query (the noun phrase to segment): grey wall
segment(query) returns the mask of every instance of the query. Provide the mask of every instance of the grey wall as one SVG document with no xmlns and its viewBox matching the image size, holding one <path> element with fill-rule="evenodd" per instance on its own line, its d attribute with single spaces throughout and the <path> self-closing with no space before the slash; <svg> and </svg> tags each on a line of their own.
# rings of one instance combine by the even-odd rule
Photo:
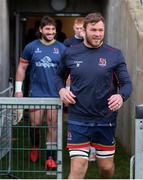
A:
<svg viewBox="0 0 143 180">
<path fill-rule="evenodd" d="M 117 135 L 122 143 L 126 148 L 128 152 L 134 153 L 134 139 L 135 131 L 134 133 L 135 121 L 135 105 L 143 103 L 143 70 L 143 6 L 142 8 L 139 0 L 118 0 L 115 4 L 115 0 L 110 0 L 109 3 L 107 16 L 108 18 L 107 39 L 110 44 L 122 49 L 124 55 L 127 63 L 133 84 L 133 92 L 131 98 L 124 105 L 122 109 L 119 114 L 118 122 Z"/>
<path fill-rule="evenodd" d="M 7 2 L 6 0 L 1 0 L 0 3 L 0 91 L 2 91 L 8 87 L 9 73 L 9 42 L 9 23 L 8 19 L 9 19 L 8 15 L 8 11 Z"/>
</svg>

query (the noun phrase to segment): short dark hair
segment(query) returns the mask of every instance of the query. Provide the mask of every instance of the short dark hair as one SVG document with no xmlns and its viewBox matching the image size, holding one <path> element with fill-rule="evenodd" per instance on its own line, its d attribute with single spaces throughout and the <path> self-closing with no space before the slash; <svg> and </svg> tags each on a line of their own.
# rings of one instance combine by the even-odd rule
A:
<svg viewBox="0 0 143 180">
<path fill-rule="evenodd" d="M 88 27 L 87 26 L 87 24 L 92 23 L 98 23 L 99 21 L 103 21 L 101 22 L 105 23 L 105 19 L 104 18 L 101 14 L 102 13 L 96 12 L 92 13 L 91 13 L 86 16 L 85 15 L 84 22 L 84 28 Z"/>
<path fill-rule="evenodd" d="M 42 28 L 47 25 L 52 25 L 56 27 L 56 24 L 54 19 L 48 16 L 45 16 L 41 19 L 40 26 Z"/>
</svg>

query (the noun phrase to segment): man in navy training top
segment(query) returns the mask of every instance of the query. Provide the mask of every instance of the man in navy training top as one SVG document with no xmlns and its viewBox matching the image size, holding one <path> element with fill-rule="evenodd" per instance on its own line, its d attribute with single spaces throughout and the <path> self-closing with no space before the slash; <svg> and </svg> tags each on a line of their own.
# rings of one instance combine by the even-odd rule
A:
<svg viewBox="0 0 143 180">
<path fill-rule="evenodd" d="M 41 36 L 40 39 L 35 40 L 25 46 L 17 69 L 16 75 L 16 79 L 15 96 L 18 97 L 23 97 L 22 88 L 22 84 L 25 76 L 26 70 L 29 65 L 30 69 L 30 82 L 29 97 L 59 97 L 59 95 L 54 82 L 56 70 L 65 50 L 65 46 L 61 43 L 55 40 L 56 32 L 56 25 L 54 20 L 48 16 L 44 16 L 41 20 L 39 31 Z M 37 162 L 39 158 L 39 130 L 38 126 L 41 124 L 45 114 L 46 114 L 46 119 L 48 127 L 47 140 L 46 144 L 48 149 L 51 145 L 51 143 L 54 144 L 56 143 L 56 134 L 57 110 L 44 110 L 34 109 L 30 111 L 30 120 L 31 124 L 30 133 L 32 147 L 30 153 L 30 160 L 33 162 Z M 45 162 L 45 168 L 56 169 L 57 165 L 55 159 L 56 161 L 56 152 L 52 150 L 47 150 L 47 158 Z"/>
<path fill-rule="evenodd" d="M 113 177 L 115 168 L 114 164 L 115 142 L 115 135 L 117 111 L 122 107 L 124 101 L 128 99 L 132 90 L 132 86 L 124 58 L 121 51 L 106 44 L 103 41 L 105 30 L 105 23 L 104 19 L 100 13 L 90 13 L 85 17 L 84 21 L 85 35 L 84 42 L 79 45 L 81 46 L 74 46 L 67 49 L 57 71 L 56 83 L 61 99 L 64 103 L 69 105 L 68 129 L 67 136 L 67 147 L 69 150 L 69 154 L 71 158 L 71 167 L 68 179 L 84 179 L 88 166 L 89 149 L 90 145 L 96 148 L 96 156 L 100 174 L 100 177 L 104 179 Z M 71 85 L 70 90 L 66 89 L 64 81 L 65 77 L 70 73 L 71 77 Z"/>
<path fill-rule="evenodd" d="M 83 40 L 83 35 L 84 37 L 83 30 L 84 30 L 83 26 L 84 22 L 84 18 L 83 17 L 79 17 L 77 18 L 76 18 L 73 25 L 74 35 L 72 37 L 68 38 L 64 41 L 64 45 L 67 47 L 70 47 L 78 44 L 82 42 Z"/>
<path fill-rule="evenodd" d="M 84 39 L 84 26 L 83 28 L 84 23 L 84 19 L 83 17 L 79 17 L 77 18 L 76 18 L 73 25 L 74 35 L 72 37 L 68 38 L 64 41 L 65 46 L 70 47 L 75 46 L 81 43 Z M 95 156 L 95 147 L 94 149 L 91 145 L 90 150 L 89 157 L 89 161 L 95 161 L 96 157 Z M 66 88 L 69 89 L 70 89 L 70 75 L 69 75 L 66 82 Z M 67 107 L 65 107 L 65 110 L 67 110 Z"/>
<path fill-rule="evenodd" d="M 84 23 L 84 19 L 83 17 L 79 17 L 75 19 L 74 22 L 73 26 L 74 34 L 72 37 L 68 38 L 64 41 L 64 45 L 67 47 L 71 47 L 77 45 L 83 41 L 84 37 L 84 29 L 83 27 Z M 70 75 L 69 75 L 66 81 L 66 88 L 69 89 L 70 89 Z"/>
</svg>

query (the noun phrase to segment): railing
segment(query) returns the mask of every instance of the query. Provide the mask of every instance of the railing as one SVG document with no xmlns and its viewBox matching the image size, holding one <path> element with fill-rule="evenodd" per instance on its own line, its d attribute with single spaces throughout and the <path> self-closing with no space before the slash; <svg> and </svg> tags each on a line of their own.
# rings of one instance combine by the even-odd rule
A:
<svg viewBox="0 0 143 180">
<path fill-rule="evenodd" d="M 0 92 L 0 97 L 3 96 L 5 96 L 6 93 L 8 93 L 8 97 L 12 97 L 13 95 L 13 87 L 12 82 L 9 82 L 9 87 L 8 87 L 5 89 L 1 91 Z"/>
<path fill-rule="evenodd" d="M 62 179 L 63 168 L 62 155 L 62 131 L 63 133 L 62 126 L 62 104 L 59 98 L 16 98 L 12 97 L 10 98 L 6 97 L 1 97 L 0 100 L 0 179 L 3 175 L 13 177 L 11 178 L 29 179 L 33 178 L 44 179 L 52 178 L 54 175 L 58 179 Z M 14 114 L 15 110 L 22 110 L 28 110 L 27 114 L 29 114 L 29 109 L 42 110 L 57 110 L 57 123 L 55 128 L 57 132 L 56 144 L 49 144 L 49 149 L 45 145 L 45 140 L 47 132 L 47 128 L 46 119 L 43 119 L 43 123 L 37 127 L 40 129 L 40 138 L 39 136 L 40 142 L 39 148 L 40 156 L 38 163 L 32 163 L 29 158 L 29 153 L 31 149 L 30 138 L 30 128 L 31 128 L 29 116 L 25 117 L 25 115 L 19 123 L 17 118 L 15 121 L 15 116 Z M 53 171 L 54 170 L 49 170 L 44 167 L 44 161 L 46 157 L 46 150 L 53 150 L 56 152 L 57 161 L 56 159 L 57 165 L 57 169 Z M 38 126 L 32 126 L 33 129 Z M 49 128 L 53 128 L 50 124 Z"/>
<path fill-rule="evenodd" d="M 132 178 L 139 179 L 143 179 L 143 104 L 141 105 L 136 106 L 136 111 L 135 128 L 135 155 L 132 156 L 130 162 L 130 179 L 134 179 Z"/>
</svg>

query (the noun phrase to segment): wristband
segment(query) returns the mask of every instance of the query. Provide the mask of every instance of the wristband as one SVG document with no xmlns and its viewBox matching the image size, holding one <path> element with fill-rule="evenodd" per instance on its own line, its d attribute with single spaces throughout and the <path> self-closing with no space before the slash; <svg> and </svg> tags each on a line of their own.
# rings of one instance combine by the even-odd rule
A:
<svg viewBox="0 0 143 180">
<path fill-rule="evenodd" d="M 17 93 L 18 92 L 22 92 L 22 81 L 16 81 L 15 84 L 15 92 Z"/>
</svg>

